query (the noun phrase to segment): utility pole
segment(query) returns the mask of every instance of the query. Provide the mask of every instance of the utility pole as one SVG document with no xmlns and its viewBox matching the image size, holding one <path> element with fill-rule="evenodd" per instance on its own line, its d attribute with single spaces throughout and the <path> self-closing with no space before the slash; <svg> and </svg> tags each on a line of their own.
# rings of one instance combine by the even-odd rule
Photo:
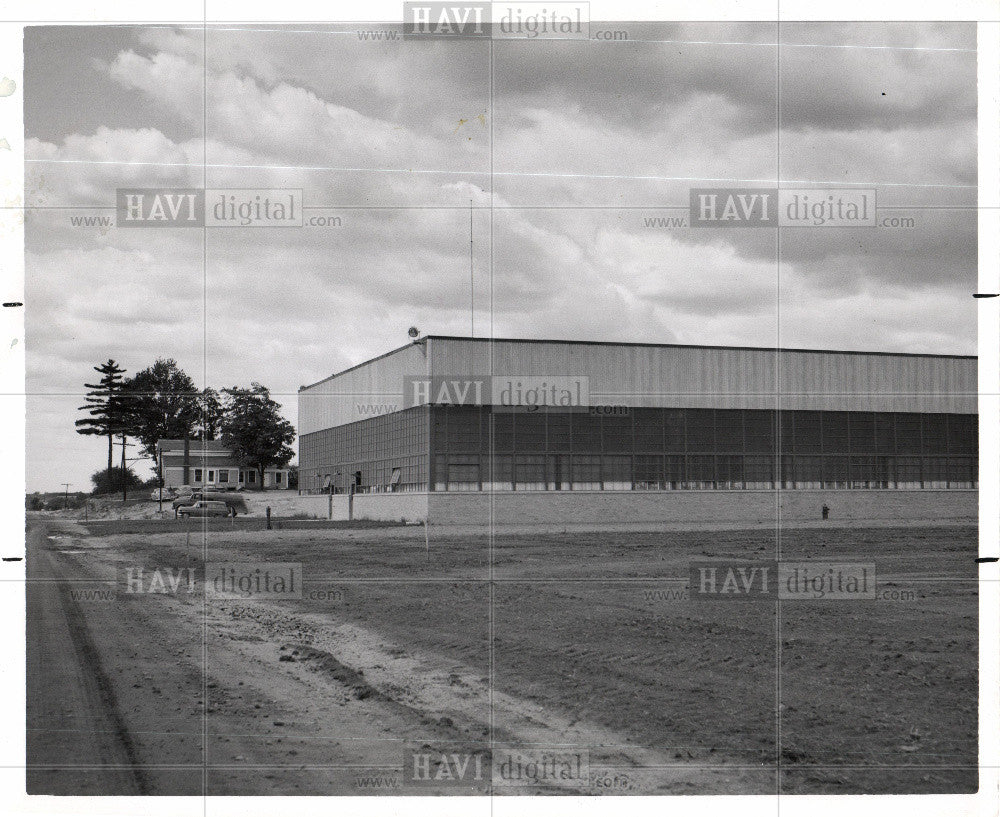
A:
<svg viewBox="0 0 1000 817">
<path fill-rule="evenodd" d="M 473 202 L 470 198 L 469 222 L 470 230 L 470 330 L 470 337 L 474 337 L 475 315 L 474 282 L 474 256 L 473 233 Z"/>
<path fill-rule="evenodd" d="M 61 483 L 64 487 L 65 491 L 64 498 L 64 510 L 68 509 L 68 487 L 73 483 Z"/>
<path fill-rule="evenodd" d="M 132 447 L 132 444 L 128 444 L 126 435 L 122 434 L 121 439 L 122 450 L 121 459 L 122 495 L 123 503 L 127 500 L 127 476 L 128 460 L 126 454 L 126 447 Z M 134 461 L 141 458 L 133 458 Z"/>
</svg>

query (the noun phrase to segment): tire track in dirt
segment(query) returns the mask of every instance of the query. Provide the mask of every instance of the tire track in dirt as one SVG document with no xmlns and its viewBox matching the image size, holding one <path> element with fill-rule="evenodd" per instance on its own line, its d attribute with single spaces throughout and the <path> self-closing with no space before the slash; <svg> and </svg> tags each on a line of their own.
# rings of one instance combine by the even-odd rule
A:
<svg viewBox="0 0 1000 817">
<path fill-rule="evenodd" d="M 117 743 L 134 782 L 137 794 L 144 795 L 151 793 L 150 784 L 142 768 L 141 759 L 118 706 L 112 680 L 104 670 L 99 653 L 88 631 L 85 618 L 79 605 L 69 592 L 69 583 L 60 580 L 58 584 L 61 601 L 69 630 L 73 640 L 81 666 L 89 673 L 93 680 L 97 699 L 100 703 L 102 715 L 112 726 L 111 739 Z"/>
<path fill-rule="evenodd" d="M 142 768 L 142 761 L 119 708 L 112 680 L 103 667 L 99 652 L 88 630 L 87 621 L 82 609 L 70 593 L 70 583 L 66 581 L 55 555 L 45 548 L 47 528 L 40 526 L 29 531 L 32 563 L 32 579 L 53 580 L 59 607 L 55 608 L 51 598 L 42 599 L 37 596 L 29 601 L 29 610 L 40 617 L 62 616 L 62 621 L 54 624 L 65 628 L 73 648 L 84 689 L 77 690 L 90 705 L 92 711 L 78 714 L 81 720 L 94 725 L 88 737 L 97 742 L 103 764 L 114 770 L 101 785 L 111 785 L 115 789 L 101 794 L 151 794 L 150 783 Z M 61 758 L 35 758 L 28 766 L 60 765 Z M 47 591 L 39 587 L 28 591 L 39 595 Z M 35 678 L 35 683 L 43 683 L 46 678 Z M 36 717 L 45 713 L 34 712 Z"/>
<path fill-rule="evenodd" d="M 334 611 L 307 613 L 283 601 L 211 601 L 207 608 L 176 603 L 168 597 L 160 599 L 192 626 L 202 627 L 202 615 L 208 615 L 207 629 L 213 635 L 209 669 L 222 685 L 215 691 L 219 701 L 234 691 L 222 679 L 242 660 L 248 682 L 269 690 L 290 711 L 302 708 L 303 701 L 291 700 L 287 679 L 290 673 L 301 683 L 306 672 L 320 682 L 311 694 L 324 700 L 347 697 L 335 712 L 346 724 L 371 726 L 354 738 L 359 749 L 354 759 L 381 768 L 392 758 L 399 767 L 401 747 L 415 745 L 435 751 L 514 751 L 529 747 L 585 747 L 592 757 L 591 769 L 611 772 L 629 771 L 633 782 L 630 793 L 724 792 L 773 791 L 773 773 L 728 764 L 721 758 L 710 768 L 637 745 L 633 739 L 607 728 L 556 711 L 551 707 L 493 689 L 482 671 L 423 648 L 415 656 L 367 626 L 344 618 Z M 177 562 L 195 555 L 195 547 L 158 546 L 156 557 Z M 395 741 L 396 754 L 388 756 L 379 741 Z M 296 648 L 304 660 L 286 660 Z M 352 693 L 363 678 L 363 697 Z M 252 748 L 242 756 L 252 759 L 260 753 Z M 115 548 L 101 551 L 101 556 L 114 557 Z M 280 659 L 283 646 L 289 646 L 284 664 Z M 536 794 L 547 788 L 531 787 Z M 366 734 L 369 746 L 361 749 Z"/>
<path fill-rule="evenodd" d="M 288 609 L 265 601 L 242 605 L 230 603 L 226 611 L 238 627 L 288 651 L 295 650 L 304 666 L 349 689 L 361 690 L 361 697 L 409 713 L 413 719 L 438 728 L 425 730 L 421 742 L 433 749 L 453 752 L 456 742 L 468 747 L 470 735 L 484 735 L 472 745 L 495 752 L 517 752 L 529 747 L 579 747 L 591 756 L 591 769 L 629 770 L 637 793 L 647 794 L 697 790 L 717 792 L 773 791 L 773 775 L 719 763 L 717 770 L 679 761 L 673 756 L 637 745 L 629 738 L 602 726 L 552 711 L 543 705 L 490 688 L 489 680 L 473 668 L 422 649 L 417 657 L 363 626 L 334 619 L 330 614 L 290 613 Z"/>
</svg>

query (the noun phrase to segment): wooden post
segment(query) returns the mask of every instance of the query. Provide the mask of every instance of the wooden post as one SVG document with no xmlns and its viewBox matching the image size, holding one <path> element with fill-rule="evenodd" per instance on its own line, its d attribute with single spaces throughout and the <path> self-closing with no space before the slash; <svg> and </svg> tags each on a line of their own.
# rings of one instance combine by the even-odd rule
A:
<svg viewBox="0 0 1000 817">
<path fill-rule="evenodd" d="M 127 481 L 126 476 L 127 472 L 126 470 L 127 466 L 126 455 L 126 436 L 123 432 L 122 437 L 122 453 L 121 462 L 122 478 L 123 482 L 122 486 L 123 506 L 127 498 Z"/>
</svg>

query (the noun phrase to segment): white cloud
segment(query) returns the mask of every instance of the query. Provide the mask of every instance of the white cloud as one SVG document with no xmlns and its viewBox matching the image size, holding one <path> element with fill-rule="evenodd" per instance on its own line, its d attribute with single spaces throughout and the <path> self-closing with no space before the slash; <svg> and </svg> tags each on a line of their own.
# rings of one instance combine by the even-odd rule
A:
<svg viewBox="0 0 1000 817">
<path fill-rule="evenodd" d="M 510 45 L 498 55 L 495 104 L 489 121 L 488 65 L 476 44 L 379 45 L 319 34 L 210 31 L 206 117 L 202 33 L 152 27 L 97 70 L 116 83 L 116 101 L 136 117 L 154 109 L 176 129 L 102 124 L 55 141 L 27 140 L 28 203 L 44 208 L 113 206 L 116 187 L 201 186 L 206 154 L 208 187 L 302 187 L 307 205 L 339 206 L 342 227 L 238 231 L 87 229 L 73 226 L 65 209 L 39 209 L 28 212 L 27 340 L 29 391 L 40 395 L 29 417 L 29 488 L 51 488 L 57 476 L 82 485 L 101 462 L 100 445 L 73 433 L 78 393 L 94 365 L 111 355 L 133 372 L 160 356 L 175 357 L 200 385 L 226 386 L 258 379 L 273 388 L 294 422 L 296 388 L 403 343 L 410 324 L 430 333 L 466 334 L 473 314 L 479 331 L 511 336 L 756 345 L 781 341 L 791 346 L 965 353 L 974 349 L 975 211 L 922 212 L 913 231 L 808 231 L 782 236 L 780 327 L 775 236 L 752 230 L 663 231 L 642 226 L 645 216 L 682 215 L 689 188 L 717 178 L 772 179 L 778 171 L 773 57 L 766 46 L 729 47 L 641 45 L 587 52 L 554 45 Z M 788 77 L 780 172 L 787 178 L 967 185 L 975 176 L 975 129 L 967 103 L 975 88 L 974 61 L 952 53 L 873 56 L 872 52 L 801 49 L 795 59 L 818 70 Z M 950 28 L 839 30 L 828 37 L 940 44 L 962 39 Z M 896 204 L 961 203 L 961 189 L 902 187 L 879 191 Z M 718 39 L 766 40 L 769 31 L 718 28 Z M 681 27 L 676 38 L 705 39 L 702 28 Z M 490 169 L 490 135 L 496 139 L 493 162 L 500 175 L 466 172 Z M 200 134 L 205 123 L 209 142 L 165 134 Z M 875 77 L 890 90 L 869 99 Z M 469 201 L 473 236 L 470 281 Z M 680 177 L 675 180 L 600 177 Z"/>
</svg>

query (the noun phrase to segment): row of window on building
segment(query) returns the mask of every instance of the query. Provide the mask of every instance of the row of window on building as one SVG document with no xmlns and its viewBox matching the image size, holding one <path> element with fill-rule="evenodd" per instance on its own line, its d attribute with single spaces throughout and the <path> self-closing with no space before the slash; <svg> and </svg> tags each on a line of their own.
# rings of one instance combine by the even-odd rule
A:
<svg viewBox="0 0 1000 817">
<path fill-rule="evenodd" d="M 191 484 L 205 483 L 227 485 L 225 484 L 257 485 L 258 475 L 254 470 L 191 468 Z M 283 476 L 282 472 L 276 471 L 273 476 L 276 485 L 282 484 Z"/>
<path fill-rule="evenodd" d="M 833 489 L 971 489 L 978 486 L 976 457 L 932 457 L 864 455 L 844 456 L 665 455 L 659 454 L 633 455 L 494 455 L 439 455 L 434 462 L 434 490 L 440 491 L 651 490 L 744 490 L 781 488 L 792 489 L 824 488 Z"/>
<path fill-rule="evenodd" d="M 672 408 L 630 408 L 623 414 L 555 411 L 533 412 L 499 412 L 488 406 L 421 407 L 305 435 L 300 442 L 305 490 L 342 491 L 635 490 L 814 488 L 974 488 L 977 484 L 977 416 L 969 414 Z"/>
<path fill-rule="evenodd" d="M 453 454 L 434 457 L 431 489 L 437 491 L 562 491 L 723 490 L 808 489 L 973 489 L 978 486 L 977 457 L 851 455 L 844 456 L 693 454 L 663 454 L 503 455 Z M 310 473 L 303 488 L 312 492 L 399 492 L 428 490 L 424 457 L 353 464 L 329 473 Z"/>
<path fill-rule="evenodd" d="M 427 490 L 427 457 L 419 454 L 371 462 L 343 462 L 300 475 L 301 489 L 310 493 L 345 493 L 349 491 L 362 492 L 406 492 Z"/>
<path fill-rule="evenodd" d="M 626 415 L 605 415 L 562 411 L 524 412 L 497 412 L 488 407 L 461 407 L 433 407 L 431 450 L 436 453 L 496 452 L 517 454 L 530 452 L 571 453 L 771 453 L 778 449 L 788 454 L 975 454 L 977 445 L 977 416 L 967 414 L 782 410 L 630 408 Z"/>
<path fill-rule="evenodd" d="M 390 457 L 403 457 L 426 452 L 428 443 L 427 406 L 421 406 L 303 435 L 299 441 L 300 462 L 304 464 L 313 463 L 330 463 L 332 476 L 343 463 L 379 460 Z"/>
</svg>

